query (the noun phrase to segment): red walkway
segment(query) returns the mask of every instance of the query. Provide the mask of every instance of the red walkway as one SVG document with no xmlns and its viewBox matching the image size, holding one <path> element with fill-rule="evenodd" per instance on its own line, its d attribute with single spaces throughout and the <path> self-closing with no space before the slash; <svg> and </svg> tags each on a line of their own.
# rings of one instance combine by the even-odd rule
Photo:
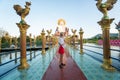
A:
<svg viewBox="0 0 120 80">
<path fill-rule="evenodd" d="M 53 59 L 49 66 L 42 79 L 43 80 L 87 80 L 85 76 L 78 66 L 77 65 L 70 55 L 67 55 L 67 57 L 64 57 L 67 59 L 64 59 L 66 63 L 66 67 L 65 65 L 64 69 L 60 69 L 59 66 L 59 56 L 57 53 L 56 55 Z"/>
</svg>

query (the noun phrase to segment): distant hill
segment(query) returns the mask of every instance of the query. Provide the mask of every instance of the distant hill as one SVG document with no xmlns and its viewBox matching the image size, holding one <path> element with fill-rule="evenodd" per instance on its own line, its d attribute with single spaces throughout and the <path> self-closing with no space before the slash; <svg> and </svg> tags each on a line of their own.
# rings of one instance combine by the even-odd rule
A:
<svg viewBox="0 0 120 80">
<path fill-rule="evenodd" d="M 117 39 L 118 37 L 118 33 L 110 33 L 110 38 L 113 39 Z M 102 38 L 102 34 L 98 34 L 94 36 L 90 39 L 96 38 L 97 39 L 101 39 Z"/>
</svg>

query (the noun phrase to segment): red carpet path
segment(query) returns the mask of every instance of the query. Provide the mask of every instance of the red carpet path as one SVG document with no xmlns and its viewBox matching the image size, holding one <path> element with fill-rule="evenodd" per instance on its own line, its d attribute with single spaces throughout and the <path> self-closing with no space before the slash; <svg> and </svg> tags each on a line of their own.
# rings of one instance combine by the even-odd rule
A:
<svg viewBox="0 0 120 80">
<path fill-rule="evenodd" d="M 70 55 L 67 55 L 67 56 L 66 59 L 64 59 L 66 63 L 66 66 L 62 69 L 59 68 L 59 54 L 57 53 L 50 64 L 42 79 L 43 80 L 87 80 L 87 79 L 83 73 L 77 65 Z M 66 53 L 67 54 L 67 50 Z"/>
</svg>

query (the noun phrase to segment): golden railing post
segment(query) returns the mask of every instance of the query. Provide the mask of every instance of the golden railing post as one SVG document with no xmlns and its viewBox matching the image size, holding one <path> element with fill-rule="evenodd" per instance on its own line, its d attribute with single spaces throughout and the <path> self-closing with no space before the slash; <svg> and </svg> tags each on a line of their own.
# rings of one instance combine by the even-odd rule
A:
<svg viewBox="0 0 120 80">
<path fill-rule="evenodd" d="M 20 67 L 19 65 L 18 69 L 25 69 L 29 67 L 29 64 L 27 63 L 26 50 L 26 35 L 27 29 L 30 27 L 28 26 L 30 25 L 26 24 L 17 23 L 18 28 L 19 26 L 20 32 L 20 50 L 21 54 L 20 57 L 21 55 L 20 62 Z"/>
<path fill-rule="evenodd" d="M 47 30 L 48 36 L 48 45 L 50 49 L 50 41 L 51 43 L 50 39 L 51 41 L 51 36 L 50 35 L 52 31 L 52 28 L 51 30 Z"/>
<path fill-rule="evenodd" d="M 41 35 L 42 37 L 42 53 L 45 54 L 46 52 L 45 51 L 46 45 L 46 41 L 45 32 L 43 28 Z"/>
<path fill-rule="evenodd" d="M 107 70 L 112 71 L 116 70 L 111 66 L 111 58 L 110 45 L 110 34 L 109 29 L 110 31 L 110 25 L 113 21 L 115 19 L 103 19 L 97 23 L 101 26 L 102 30 L 103 40 L 103 62 L 102 67 Z"/>
<path fill-rule="evenodd" d="M 80 28 L 80 33 L 79 31 L 80 37 L 80 52 L 82 55 L 83 51 L 83 33 L 84 33 L 82 28 Z"/>
<path fill-rule="evenodd" d="M 110 24 L 113 22 L 114 18 L 110 19 L 108 15 L 108 11 L 109 11 L 113 8 L 114 4 L 118 1 L 116 0 L 117 1 L 112 0 L 108 2 L 108 1 L 103 3 L 102 0 L 95 0 L 97 1 L 96 5 L 98 9 L 103 15 L 102 19 L 97 23 L 101 26 L 102 30 L 103 40 L 103 62 L 102 67 L 107 70 L 112 71 L 116 70 L 111 66 L 112 61 L 111 63 L 111 59 L 110 44 L 110 31 L 109 33 L 110 28 Z"/>
<path fill-rule="evenodd" d="M 20 66 L 17 68 L 23 70 L 21 69 L 25 69 L 29 68 L 29 64 L 27 63 L 26 50 L 26 37 L 27 29 L 31 26 L 27 24 L 24 19 L 25 19 L 25 17 L 29 14 L 31 2 L 26 2 L 25 9 L 24 7 L 23 9 L 20 5 L 14 5 L 13 7 L 17 14 L 18 15 L 21 17 L 21 21 L 18 23 L 16 23 L 19 28 L 20 32 Z M 21 8 L 20 10 L 18 6 L 20 6 Z"/>
<path fill-rule="evenodd" d="M 78 30 L 74 29 L 76 30 L 71 29 L 71 30 L 73 34 L 73 39 L 72 37 L 73 43 L 74 48 L 75 46 L 75 44 L 76 40 L 75 42 L 76 31 Z"/>
</svg>

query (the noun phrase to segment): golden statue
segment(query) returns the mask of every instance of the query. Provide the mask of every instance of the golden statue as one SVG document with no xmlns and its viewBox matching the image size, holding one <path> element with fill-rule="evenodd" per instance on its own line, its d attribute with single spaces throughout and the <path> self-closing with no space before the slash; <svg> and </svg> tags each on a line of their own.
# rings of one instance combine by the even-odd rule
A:
<svg viewBox="0 0 120 80">
<path fill-rule="evenodd" d="M 20 24 L 21 23 L 23 24 L 27 22 L 24 21 L 24 18 L 28 15 L 30 10 L 29 6 L 31 5 L 31 2 L 26 2 L 25 8 L 23 8 L 19 5 L 14 5 L 14 10 L 16 10 L 16 12 L 21 18 Z"/>
<path fill-rule="evenodd" d="M 69 32 L 69 28 L 66 27 L 66 23 L 64 19 L 59 19 L 58 21 L 58 25 L 56 29 L 55 34 L 57 36 L 59 36 L 61 32 L 64 33 L 64 36 L 68 36 Z"/>
<path fill-rule="evenodd" d="M 96 5 L 99 11 L 101 11 L 103 14 L 103 19 L 109 19 L 108 14 L 107 14 L 109 10 L 110 10 L 114 7 L 112 6 L 118 1 L 116 0 L 108 0 L 104 3 L 102 3 L 102 0 L 95 0 L 97 1 Z"/>
<path fill-rule="evenodd" d="M 47 29 L 47 33 L 50 35 L 52 31 L 52 29 L 48 30 Z"/>
<path fill-rule="evenodd" d="M 75 29 L 76 30 L 71 29 L 71 30 L 73 34 L 74 35 L 75 35 L 77 30 Z"/>
</svg>

